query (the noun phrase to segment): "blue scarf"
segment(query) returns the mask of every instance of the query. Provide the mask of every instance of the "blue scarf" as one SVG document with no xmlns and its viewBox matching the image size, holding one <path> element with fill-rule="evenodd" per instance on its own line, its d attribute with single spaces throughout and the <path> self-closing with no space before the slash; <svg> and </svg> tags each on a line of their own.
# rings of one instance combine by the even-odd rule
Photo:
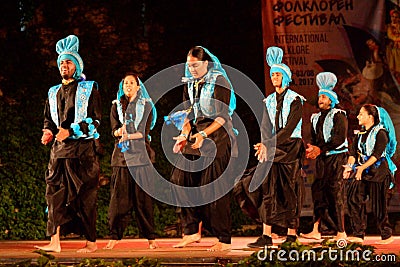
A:
<svg viewBox="0 0 400 267">
<path fill-rule="evenodd" d="M 323 125 L 323 134 L 325 143 L 328 143 L 331 139 L 331 135 L 333 127 L 333 120 L 336 113 L 341 112 L 345 114 L 346 114 L 346 112 L 342 110 L 334 108 L 328 112 L 328 113 L 325 118 Z M 328 151 L 327 150 L 326 155 L 330 155 L 343 153 L 348 151 L 348 142 L 347 137 L 345 141 L 345 142 L 339 146 L 334 150 Z M 317 131 L 316 128 L 317 123 L 321 115 L 321 112 L 313 114 L 312 113 L 311 119 L 314 131 L 315 132 Z"/>
<path fill-rule="evenodd" d="M 75 116 L 74 121 L 70 126 L 73 130 L 74 134 L 68 138 L 75 139 L 83 138 L 89 139 L 93 138 L 95 139 L 99 138 L 99 134 L 93 124 L 93 120 L 87 117 L 87 109 L 90 96 L 95 82 L 93 81 L 82 81 L 78 83 L 77 90 L 75 98 Z M 57 93 L 61 87 L 61 84 L 49 88 L 48 95 L 51 116 L 54 123 L 58 126 L 60 126 L 59 122 L 57 106 Z M 79 123 L 84 122 L 88 124 L 88 135 L 83 134 L 83 133 L 80 129 Z"/>
</svg>

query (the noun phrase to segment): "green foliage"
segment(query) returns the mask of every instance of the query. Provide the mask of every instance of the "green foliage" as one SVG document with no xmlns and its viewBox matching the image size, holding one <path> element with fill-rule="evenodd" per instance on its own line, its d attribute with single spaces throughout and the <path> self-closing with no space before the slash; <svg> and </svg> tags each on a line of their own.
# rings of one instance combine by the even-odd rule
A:
<svg viewBox="0 0 400 267">
<path fill-rule="evenodd" d="M 165 232 L 165 228 L 170 225 L 176 225 L 178 222 L 178 220 L 175 207 L 172 207 L 162 203 L 157 202 L 155 206 L 154 212 L 156 229 L 156 234 L 160 236 L 164 236 L 168 235 Z"/>
<path fill-rule="evenodd" d="M 104 259 L 83 259 L 80 263 L 72 264 L 68 264 L 68 266 L 83 267 L 97 266 L 98 267 L 106 267 L 110 266 L 114 267 L 133 266 L 131 267 L 142 266 L 152 266 L 156 267 L 162 265 L 158 259 L 143 257 L 139 258 L 135 258 L 121 261 L 111 261 Z M 65 266 L 67 265 L 62 265 L 56 262 L 56 257 L 42 250 L 35 250 L 34 252 L 41 255 L 37 260 L 37 264 L 32 263 L 29 259 L 29 261 L 20 262 L 15 265 L 19 266 L 37 266 L 41 267 L 58 266 Z"/>
<path fill-rule="evenodd" d="M 107 215 L 108 211 L 108 206 L 110 197 L 109 190 L 109 185 L 104 186 L 100 187 L 98 194 L 98 210 L 96 227 L 97 229 L 97 234 L 99 238 L 103 238 L 108 236 L 109 233 L 108 228 L 108 219 Z"/>
<path fill-rule="evenodd" d="M 238 235 L 247 235 L 258 236 L 261 232 L 260 228 L 256 230 L 260 230 L 255 232 L 251 230 L 241 228 L 245 225 L 248 225 L 257 224 L 256 222 L 249 217 L 244 215 L 241 209 L 236 200 L 232 197 L 231 198 L 231 212 L 232 224 L 233 234 Z"/>
<path fill-rule="evenodd" d="M 0 135 L 0 160 L 1 164 L 0 171 L 0 188 L 2 188 L 2 193 L 0 196 L 0 215 L 2 219 L 0 222 L 0 239 L 40 239 L 44 238 L 45 220 L 45 206 L 44 195 L 45 191 L 44 174 L 47 162 L 42 160 L 48 158 L 48 150 L 44 147 L 39 147 L 41 133 L 36 124 L 38 121 L 23 113 L 19 112 L 24 108 L 18 104 L 10 106 L 4 103 L 0 103 L 0 118 L 5 135 Z M 24 124 L 24 130 L 19 126 Z"/>
</svg>

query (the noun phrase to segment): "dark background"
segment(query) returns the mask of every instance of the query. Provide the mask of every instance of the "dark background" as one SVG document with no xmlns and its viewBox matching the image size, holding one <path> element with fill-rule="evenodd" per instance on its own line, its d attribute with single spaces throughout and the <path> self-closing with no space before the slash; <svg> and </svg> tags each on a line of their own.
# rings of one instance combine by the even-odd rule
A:
<svg viewBox="0 0 400 267">
<path fill-rule="evenodd" d="M 180 0 L 167 1 L 157 0 L 88 1 L 32 0 L 3 0 L 0 4 L 0 188 L 0 239 L 45 239 L 46 208 L 44 175 L 49 157 L 49 146 L 44 146 L 40 143 L 44 105 L 49 87 L 60 83 L 60 76 L 56 63 L 57 55 L 55 48 L 57 41 L 71 34 L 78 35 L 80 42 L 79 52 L 84 62 L 84 73 L 88 80 L 98 81 L 103 103 L 103 117 L 100 129 L 100 140 L 104 148 L 104 154 L 101 158 L 102 178 L 108 179 L 111 175 L 110 160 L 113 144 L 109 122 L 110 103 L 115 98 L 119 82 L 127 71 L 137 71 L 143 81 L 166 68 L 186 61 L 186 54 L 192 46 L 201 45 L 207 48 L 218 57 L 223 64 L 233 67 L 248 76 L 263 92 L 264 84 L 262 35 L 261 22 L 261 2 L 253 0 L 184 1 Z M 164 96 L 156 105 L 159 115 L 156 126 L 152 133 L 152 146 L 157 152 L 156 169 L 165 177 L 169 177 L 170 165 L 165 159 L 161 148 L 159 135 L 164 116 L 182 100 L 179 88 Z M 157 202 L 155 209 L 158 235 L 170 235 L 179 234 L 179 229 L 174 229 L 178 224 L 174 208 Z M 98 235 L 102 238 L 108 234 L 106 213 L 109 199 L 108 185 L 100 187 L 99 196 Z M 239 97 L 237 112 L 243 120 L 250 134 L 251 144 L 259 139 L 259 130 L 253 115 Z M 233 210 L 234 231 L 241 231 L 242 225 L 251 223 L 232 200 Z M 137 235 L 134 221 L 127 231 L 127 235 Z M 254 163 L 254 159 L 250 159 L 249 164 Z"/>
</svg>

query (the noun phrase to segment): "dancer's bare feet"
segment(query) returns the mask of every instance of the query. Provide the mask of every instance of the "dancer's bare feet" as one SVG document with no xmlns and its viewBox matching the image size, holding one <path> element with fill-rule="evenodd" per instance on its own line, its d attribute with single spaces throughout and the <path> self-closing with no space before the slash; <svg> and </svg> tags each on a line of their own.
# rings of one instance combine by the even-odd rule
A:
<svg viewBox="0 0 400 267">
<path fill-rule="evenodd" d="M 150 240 L 148 241 L 149 245 L 150 250 L 151 249 L 155 249 L 159 247 L 159 246 L 155 240 Z"/>
<path fill-rule="evenodd" d="M 195 243 L 200 243 L 201 242 L 201 238 L 197 240 L 196 239 Z M 186 236 L 184 235 L 183 233 L 182 237 Z M 200 234 L 201 234 L 201 233 L 200 232 Z M 201 236 L 200 235 L 200 237 L 201 237 Z"/>
<path fill-rule="evenodd" d="M 35 248 L 43 250 L 49 252 L 57 252 L 57 253 L 61 252 L 60 237 L 60 227 L 59 225 L 56 229 L 56 233 L 55 234 L 51 236 L 51 239 L 49 244 L 44 246 L 35 246 Z"/>
<path fill-rule="evenodd" d="M 281 238 L 278 234 L 274 233 L 272 233 L 271 236 L 272 239 L 277 239 Z"/>
<path fill-rule="evenodd" d="M 52 242 L 47 245 L 43 246 L 34 246 L 35 248 L 49 252 L 57 252 L 57 253 L 61 252 L 61 248 L 60 243 L 59 243 Z"/>
<path fill-rule="evenodd" d="M 199 239 L 194 242 L 199 243 L 201 242 L 202 228 L 202 220 L 199 224 L 198 234 L 200 235 L 200 239 Z M 182 232 L 182 239 L 185 235 L 184 232 L 183 234 Z"/>
<path fill-rule="evenodd" d="M 189 244 L 199 241 L 201 239 L 201 235 L 198 234 L 200 233 L 196 233 L 191 235 L 186 235 L 183 237 L 181 242 L 173 246 L 175 248 L 182 248 L 188 245 Z"/>
<path fill-rule="evenodd" d="M 336 236 L 334 237 L 333 238 L 334 241 L 337 241 L 342 239 L 346 240 L 347 238 L 347 234 L 344 232 L 338 232 Z"/>
<path fill-rule="evenodd" d="M 78 253 L 91 253 L 96 251 L 97 250 L 97 246 L 96 242 L 93 242 L 87 241 L 85 247 L 84 247 L 81 249 L 77 250 Z"/>
<path fill-rule="evenodd" d="M 321 238 L 321 233 L 312 231 L 313 232 L 307 233 L 300 233 L 300 237 L 306 238 L 309 239 L 313 239 L 320 240 Z"/>
<path fill-rule="evenodd" d="M 223 242 L 217 242 L 217 243 L 212 246 L 212 247 L 207 249 L 207 251 L 230 251 L 231 249 L 231 244 L 221 243 Z"/>
<path fill-rule="evenodd" d="M 119 242 L 119 240 L 115 240 L 111 239 L 103 249 L 108 249 L 110 250 L 114 248 L 116 244 L 120 243 Z"/>
<path fill-rule="evenodd" d="M 384 245 L 392 243 L 394 240 L 393 236 L 390 237 L 386 239 L 381 240 L 376 242 L 376 244 Z"/>
</svg>

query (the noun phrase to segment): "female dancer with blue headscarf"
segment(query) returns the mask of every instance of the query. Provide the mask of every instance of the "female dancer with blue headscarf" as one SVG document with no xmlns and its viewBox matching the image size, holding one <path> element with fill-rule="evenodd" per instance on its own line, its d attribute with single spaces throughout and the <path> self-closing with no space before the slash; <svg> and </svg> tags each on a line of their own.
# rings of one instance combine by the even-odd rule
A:
<svg viewBox="0 0 400 267">
<path fill-rule="evenodd" d="M 288 66 L 282 63 L 283 51 L 280 47 L 268 47 L 266 55 L 267 63 L 271 67 L 270 72 L 271 80 L 276 92 L 269 95 L 264 101 L 264 111 L 261 129 L 261 143 L 255 144 L 256 155 L 260 163 L 267 161 L 272 160 L 272 165 L 260 188 L 260 192 L 261 196 L 255 200 L 257 206 L 260 219 L 263 223 L 263 234 L 254 242 L 246 245 L 250 247 L 263 247 L 273 245 L 272 236 L 272 225 L 280 226 L 288 229 L 286 242 L 292 242 L 296 241 L 297 237 L 296 229 L 298 228 L 302 202 L 303 182 L 301 175 L 302 162 L 305 150 L 302 138 L 302 112 L 304 97 L 289 89 L 288 87 L 291 80 L 291 72 Z M 268 158 L 273 145 L 276 145 L 273 159 Z"/>
<path fill-rule="evenodd" d="M 148 134 L 154 126 L 156 119 L 156 111 L 153 103 L 148 94 L 147 90 L 136 75 L 132 73 L 128 73 L 120 83 L 117 98 L 113 103 L 110 116 L 112 132 L 115 139 L 115 145 L 111 160 L 111 165 L 113 169 L 110 185 L 110 193 L 111 197 L 108 212 L 109 226 L 111 239 L 104 249 L 112 249 L 123 236 L 124 232 L 130 221 L 134 209 L 140 233 L 148 240 L 150 249 L 158 248 L 155 238 L 152 199 L 141 187 L 144 183 L 151 184 L 153 180 L 153 173 L 150 161 L 154 160 L 154 153 L 151 148 Z"/>
<path fill-rule="evenodd" d="M 184 121 L 181 133 L 175 140 L 174 153 L 182 151 L 181 161 L 177 163 L 172 173 L 172 182 L 189 187 L 194 187 L 209 184 L 224 175 L 229 175 L 228 164 L 232 157 L 237 157 L 237 148 L 235 135 L 233 131 L 231 116 L 236 105 L 234 92 L 228 77 L 217 58 L 204 47 L 196 46 L 188 52 L 185 70 L 185 84 L 183 96 L 184 105 L 189 114 Z M 200 240 L 201 236 L 198 231 L 200 221 L 204 227 L 210 230 L 220 240 L 208 251 L 217 251 L 230 250 L 231 243 L 230 193 L 218 191 L 221 189 L 215 187 L 213 192 L 204 192 L 205 195 L 221 194 L 221 198 L 201 207 L 182 207 L 181 218 L 185 234 L 181 242 L 173 247 L 184 247 L 189 244 Z M 191 200 L 195 206 L 196 196 L 191 196 Z M 204 195 L 198 197 L 204 200 Z M 182 165 L 183 160 L 187 163 Z M 201 167 L 196 169 L 195 165 Z M 234 181 L 232 177 L 232 187 Z"/>
<path fill-rule="evenodd" d="M 364 238 L 367 223 L 366 202 L 370 200 L 373 214 L 376 216 L 378 231 L 379 229 L 382 240 L 377 243 L 388 244 L 393 242 L 392 231 L 388 218 L 388 208 L 387 193 L 391 185 L 394 181 L 394 174 L 397 168 L 394 164 L 391 158 L 395 152 L 397 143 L 393 124 L 390 117 L 385 109 L 371 104 L 365 104 L 359 111 L 358 119 L 362 129 L 356 136 L 350 148 L 350 156 L 344 170 L 343 175 L 345 179 L 354 178 L 350 183 L 348 190 L 348 210 L 354 237 L 348 237 L 349 241 L 362 243 Z"/>
</svg>

